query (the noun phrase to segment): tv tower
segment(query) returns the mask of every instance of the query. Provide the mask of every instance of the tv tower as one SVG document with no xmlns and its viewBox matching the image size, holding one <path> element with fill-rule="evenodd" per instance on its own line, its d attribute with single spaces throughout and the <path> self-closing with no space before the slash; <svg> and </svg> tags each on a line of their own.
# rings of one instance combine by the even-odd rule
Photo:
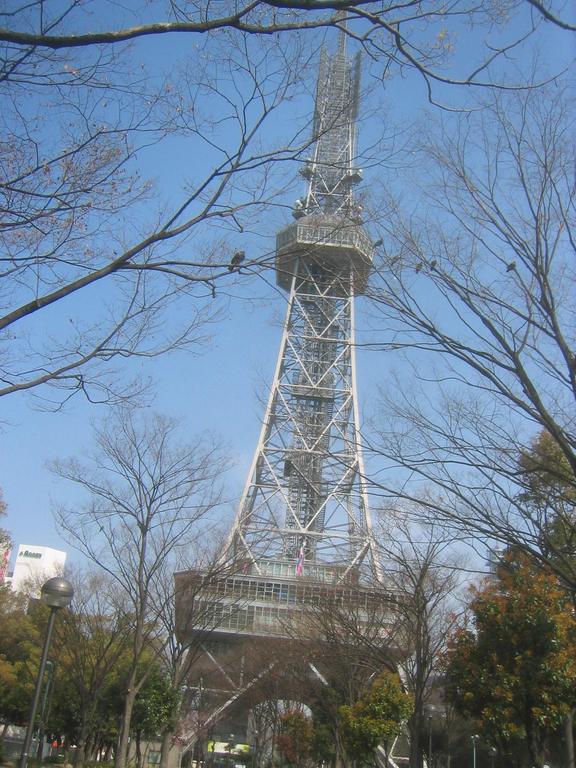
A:
<svg viewBox="0 0 576 768">
<path fill-rule="evenodd" d="M 353 193 L 363 174 L 355 165 L 360 59 L 346 54 L 345 35 L 341 30 L 335 54 L 322 53 L 316 93 L 310 156 L 299 170 L 306 183 L 306 193 L 294 203 L 294 221 L 277 234 L 275 267 L 278 285 L 288 293 L 288 305 L 276 367 L 260 435 L 243 494 L 226 544 L 226 561 L 234 563 L 234 569 L 206 587 L 201 574 L 175 574 L 181 606 L 194 601 L 214 608 L 213 626 L 203 639 L 204 658 L 196 665 L 197 689 L 209 703 L 201 728 L 215 738 L 247 737 L 247 717 L 251 704 L 258 699 L 257 687 L 287 649 L 290 621 L 302 619 L 311 601 L 330 596 L 368 606 L 375 592 L 361 587 L 380 572 L 373 539 L 361 448 L 355 374 L 354 299 L 366 291 L 374 245 L 362 225 L 362 210 Z M 182 738 L 188 746 L 198 742 L 199 725 Z M 202 581 L 202 592 L 187 598 L 187 585 Z M 309 666 L 322 684 L 327 684 L 317 667 Z M 299 694 L 285 690 L 286 699 Z"/>
<path fill-rule="evenodd" d="M 316 93 L 311 156 L 299 171 L 307 182 L 306 192 L 296 203 L 293 212 L 295 221 L 278 233 L 276 243 L 276 283 L 290 295 L 280 349 L 261 434 L 229 542 L 236 559 L 244 559 L 246 572 L 254 576 L 304 577 L 332 583 L 358 577 L 363 569 L 378 570 L 373 544 L 358 425 L 354 343 L 354 298 L 365 291 L 372 260 L 373 244 L 362 226 L 362 209 L 354 197 L 354 188 L 362 178 L 362 171 L 355 166 L 356 125 L 359 91 L 360 59 L 346 56 L 344 32 L 340 32 L 338 51 L 331 57 L 322 52 Z"/>
</svg>

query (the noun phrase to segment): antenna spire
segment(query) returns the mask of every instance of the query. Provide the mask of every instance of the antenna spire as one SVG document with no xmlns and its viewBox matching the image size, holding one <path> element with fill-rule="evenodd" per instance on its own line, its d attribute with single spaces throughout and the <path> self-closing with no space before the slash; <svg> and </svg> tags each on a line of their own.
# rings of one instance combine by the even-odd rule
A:
<svg viewBox="0 0 576 768">
<path fill-rule="evenodd" d="M 339 30 L 338 45 L 338 56 L 344 56 L 346 51 L 346 34 L 347 24 L 346 15 L 343 10 L 339 10 L 336 15 L 335 19 L 336 25 Z"/>
<path fill-rule="evenodd" d="M 361 171 L 354 167 L 356 135 L 356 122 L 359 94 L 360 70 L 360 56 L 353 58 L 346 56 L 346 18 L 344 12 L 339 11 L 336 17 L 339 33 L 337 52 L 330 56 L 323 49 L 320 61 L 313 125 L 314 155 L 301 170 L 301 174 L 309 181 L 306 196 L 298 200 L 294 212 L 295 219 L 311 214 L 323 214 L 342 217 L 355 223 L 361 223 L 361 213 L 358 205 L 354 202 L 352 187 L 362 179 Z"/>
</svg>

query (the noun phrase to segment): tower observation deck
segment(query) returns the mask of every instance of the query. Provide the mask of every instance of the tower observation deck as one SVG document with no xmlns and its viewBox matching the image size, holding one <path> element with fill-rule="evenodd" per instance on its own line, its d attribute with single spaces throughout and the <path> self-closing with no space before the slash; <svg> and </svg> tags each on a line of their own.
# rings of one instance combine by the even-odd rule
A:
<svg viewBox="0 0 576 768">
<path fill-rule="evenodd" d="M 356 122 L 359 99 L 360 69 L 360 55 L 351 60 L 346 54 L 344 37 L 342 32 L 337 53 L 330 58 L 323 49 L 320 63 L 313 124 L 313 154 L 299 171 L 308 182 L 306 194 L 297 200 L 293 212 L 296 222 L 285 228 L 278 234 L 276 266 L 278 284 L 287 290 L 291 288 L 293 279 L 304 272 L 303 262 L 311 262 L 319 269 L 329 272 L 342 272 L 342 289 L 345 294 L 359 294 L 364 292 L 372 261 L 373 244 L 362 226 L 362 207 L 354 200 L 353 189 L 362 179 L 362 171 L 355 166 Z"/>
</svg>

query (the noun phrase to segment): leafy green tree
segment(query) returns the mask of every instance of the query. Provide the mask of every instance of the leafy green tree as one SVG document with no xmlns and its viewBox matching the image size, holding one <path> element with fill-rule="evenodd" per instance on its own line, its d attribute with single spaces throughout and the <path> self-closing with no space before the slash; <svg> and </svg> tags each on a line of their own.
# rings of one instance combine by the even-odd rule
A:
<svg viewBox="0 0 576 768">
<path fill-rule="evenodd" d="M 27 614 L 24 603 L 7 587 L 0 587 L 0 720 L 5 724 L 25 724 L 34 688 L 35 675 L 38 668 L 41 644 L 42 628 L 41 618 L 45 618 L 45 611 L 35 611 L 31 614 Z"/>
<path fill-rule="evenodd" d="M 159 665 L 153 663 L 137 696 L 132 716 L 131 727 L 135 736 L 137 764 L 142 766 L 142 740 L 158 741 L 165 730 L 174 729 L 180 705 L 180 697 L 177 691 L 172 687 L 170 679 L 161 669 Z"/>
<path fill-rule="evenodd" d="M 118 724 L 122 711 L 122 694 L 128 665 L 132 627 L 122 612 L 114 613 L 111 594 L 106 595 L 104 580 L 101 576 L 85 574 L 76 580 L 75 599 L 70 609 L 61 612 L 55 626 L 49 661 L 52 665 L 50 692 L 44 726 L 44 733 L 64 735 L 66 743 L 76 743 L 75 761 L 80 762 L 93 755 L 95 748 L 115 743 L 118 733 Z M 0 590 L 0 722 L 24 725 L 28 717 L 49 611 L 40 601 L 32 601 L 28 604 L 6 587 Z"/>
<path fill-rule="evenodd" d="M 390 672 L 385 672 L 375 680 L 365 695 L 351 706 L 344 705 L 340 709 L 343 742 L 347 753 L 353 757 L 356 765 L 361 766 L 370 762 L 377 747 L 382 744 L 387 755 L 392 741 L 399 734 L 402 722 L 411 714 L 413 703 L 410 696 L 405 693 L 398 676 Z"/>
<path fill-rule="evenodd" d="M 82 763 L 102 724 L 111 718 L 106 712 L 105 698 L 108 689 L 116 677 L 115 668 L 126 659 L 132 638 L 132 623 L 114 604 L 114 597 L 110 580 L 101 574 L 87 572 L 77 576 L 74 580 L 77 585 L 74 601 L 70 610 L 63 614 L 56 628 L 55 646 L 59 648 L 58 667 L 55 683 L 53 713 L 50 724 L 58 733 L 65 733 L 77 746 L 75 757 L 76 762 Z M 111 719 L 117 724 L 118 715 Z"/>
<path fill-rule="evenodd" d="M 336 751 L 332 730 L 329 723 L 327 723 L 320 717 L 314 719 L 314 724 L 312 744 L 312 755 L 317 764 L 326 764 L 331 765 L 335 759 Z"/>
<path fill-rule="evenodd" d="M 281 715 L 279 733 L 276 742 L 278 749 L 289 765 L 300 767 L 306 765 L 313 753 L 314 739 L 314 726 L 311 718 L 299 709 L 293 709 Z"/>
<path fill-rule="evenodd" d="M 528 765 L 540 768 L 544 765 L 549 744 L 558 738 L 558 729 L 576 703 L 576 620 L 569 596 L 553 574 L 544 571 L 523 554 L 512 551 L 505 557 L 495 580 L 487 581 L 481 588 L 474 590 L 470 608 L 473 626 L 460 629 L 452 637 L 446 659 L 447 697 L 462 714 L 477 721 L 485 736 L 510 755 L 526 748 Z"/>
<path fill-rule="evenodd" d="M 572 467 L 554 439 L 548 431 L 541 431 L 531 443 L 529 449 L 520 454 L 519 465 L 522 475 L 523 489 L 520 496 L 530 516 L 543 520 L 541 542 L 544 553 L 550 555 L 553 564 L 567 582 L 573 581 L 576 570 L 576 475 Z"/>
<path fill-rule="evenodd" d="M 520 496 L 525 509 L 532 519 L 542 520 L 541 548 L 543 555 L 549 559 L 551 566 L 571 591 L 573 603 L 576 607 L 576 506 L 576 473 L 550 432 L 543 430 L 533 440 L 528 450 L 522 452 L 519 461 L 524 486 Z M 574 709 L 566 715 L 564 727 L 565 764 L 569 768 L 575 768 L 576 762 L 574 739 Z"/>
<path fill-rule="evenodd" d="M 571 466 L 566 457 L 559 449 L 558 444 L 548 432 L 542 430 L 532 442 L 529 449 L 521 455 L 519 462 L 526 482 L 526 489 L 525 498 L 532 503 L 538 503 L 559 508 L 563 506 L 573 510 L 576 505 L 576 478 Z"/>
</svg>

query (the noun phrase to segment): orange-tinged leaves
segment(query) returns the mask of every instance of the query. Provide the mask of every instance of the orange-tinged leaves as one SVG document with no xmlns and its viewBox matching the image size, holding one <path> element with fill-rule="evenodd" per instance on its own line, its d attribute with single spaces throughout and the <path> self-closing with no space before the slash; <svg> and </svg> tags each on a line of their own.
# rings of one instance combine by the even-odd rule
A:
<svg viewBox="0 0 576 768">
<path fill-rule="evenodd" d="M 576 618 L 570 597 L 552 574 L 544 572 L 523 555 L 511 553 L 499 572 L 497 581 L 490 581 L 473 591 L 470 611 L 473 618 L 474 631 L 458 630 L 451 639 L 445 661 L 448 696 L 464 715 L 478 719 L 487 733 L 512 738 L 539 729 L 542 738 L 559 726 L 568 708 L 576 705 Z"/>
</svg>

